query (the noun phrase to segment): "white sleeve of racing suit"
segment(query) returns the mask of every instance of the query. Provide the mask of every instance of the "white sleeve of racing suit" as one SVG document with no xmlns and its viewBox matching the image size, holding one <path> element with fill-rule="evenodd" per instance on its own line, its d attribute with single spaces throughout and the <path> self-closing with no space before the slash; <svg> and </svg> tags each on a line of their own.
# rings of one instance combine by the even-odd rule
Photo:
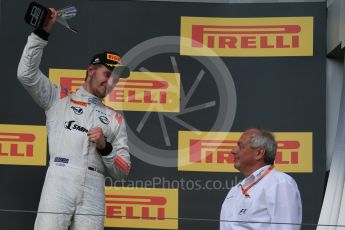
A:
<svg viewBox="0 0 345 230">
<path fill-rule="evenodd" d="M 41 58 L 43 53 L 43 49 L 48 43 L 48 41 L 44 40 L 35 34 L 33 32 L 29 37 L 20 60 L 17 72 L 18 79 L 33 98 L 39 106 L 46 110 L 48 110 L 54 102 L 58 95 L 59 91 L 59 87 L 51 82 L 39 69 Z"/>
<path fill-rule="evenodd" d="M 112 152 L 106 156 L 102 156 L 103 162 L 106 167 L 108 172 L 112 178 L 119 180 L 128 176 L 131 166 L 129 150 L 127 142 L 127 138 L 126 125 L 122 114 L 115 112 L 117 114 L 115 115 L 116 119 L 115 120 L 119 125 L 115 131 L 115 137 L 111 144 L 113 148 Z"/>
</svg>

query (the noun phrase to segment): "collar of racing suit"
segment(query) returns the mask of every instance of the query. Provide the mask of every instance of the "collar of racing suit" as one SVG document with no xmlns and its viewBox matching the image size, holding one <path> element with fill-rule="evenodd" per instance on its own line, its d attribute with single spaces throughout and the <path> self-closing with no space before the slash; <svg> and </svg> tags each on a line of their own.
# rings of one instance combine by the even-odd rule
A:
<svg viewBox="0 0 345 230">
<path fill-rule="evenodd" d="M 99 98 L 90 93 L 83 88 L 83 86 L 82 86 L 77 90 L 76 95 L 77 95 L 83 98 L 87 98 L 87 101 L 92 104 L 99 105 L 101 102 L 102 104 L 102 99 Z"/>
</svg>

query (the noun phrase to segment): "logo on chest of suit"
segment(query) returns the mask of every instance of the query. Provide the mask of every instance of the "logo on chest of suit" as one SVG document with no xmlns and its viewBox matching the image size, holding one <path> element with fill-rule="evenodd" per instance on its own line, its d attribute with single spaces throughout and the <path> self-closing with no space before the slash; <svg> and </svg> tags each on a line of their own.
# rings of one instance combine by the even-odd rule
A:
<svg viewBox="0 0 345 230">
<path fill-rule="evenodd" d="M 77 124 L 76 124 L 74 120 L 70 120 L 72 121 L 66 121 L 64 125 L 65 128 L 69 130 L 76 130 L 78 131 L 87 133 L 88 131 L 87 129 Z"/>
<path fill-rule="evenodd" d="M 73 109 L 73 110 L 75 114 L 80 115 L 83 113 L 83 109 L 79 107 L 73 106 L 70 107 Z"/>
<path fill-rule="evenodd" d="M 98 100 L 97 98 L 91 97 L 93 98 L 88 98 L 88 102 L 94 104 L 96 104 L 97 105 L 99 101 Z"/>
<path fill-rule="evenodd" d="M 100 116 L 99 118 L 102 123 L 105 124 L 109 124 L 110 122 L 108 118 L 104 116 Z"/>
</svg>

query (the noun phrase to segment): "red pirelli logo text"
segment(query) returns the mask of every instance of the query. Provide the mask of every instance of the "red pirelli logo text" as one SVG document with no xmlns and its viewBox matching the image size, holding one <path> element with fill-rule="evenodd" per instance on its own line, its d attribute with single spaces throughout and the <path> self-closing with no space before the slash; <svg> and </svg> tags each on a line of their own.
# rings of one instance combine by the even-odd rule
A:
<svg viewBox="0 0 345 230">
<path fill-rule="evenodd" d="M 232 141 L 202 140 L 190 140 L 190 163 L 203 163 L 201 162 L 209 163 L 234 164 L 234 159 L 233 154 L 230 152 L 237 146 L 237 141 Z M 298 164 L 299 158 L 299 153 L 300 141 L 277 141 L 278 146 L 275 161 L 275 165 L 284 164 Z"/>
<path fill-rule="evenodd" d="M 158 104 L 163 104 L 163 105 L 167 103 L 167 90 L 170 82 L 159 80 L 121 80 L 117 85 L 115 89 L 109 94 L 109 102 L 122 102 L 135 103 Z M 138 92 L 139 88 L 142 91 Z"/>
<path fill-rule="evenodd" d="M 177 229 L 178 225 L 178 189 L 158 189 L 136 188 L 110 187 L 106 190 L 105 209 L 106 216 L 105 223 L 105 227 L 119 227 L 138 228 L 161 229 Z"/>
<path fill-rule="evenodd" d="M 270 48 L 299 48 L 299 44 L 301 27 L 298 25 L 276 25 L 272 26 L 268 25 L 264 26 L 233 26 L 199 25 L 192 25 L 192 47 L 196 47 L 199 48 L 205 46 L 209 48 L 228 48 L 232 49 L 237 48 L 245 49 L 250 48 L 261 48 L 265 49 Z M 267 35 L 275 35 L 273 40 Z M 288 37 L 282 35 L 284 35 L 291 35 Z M 240 36 L 234 36 L 236 35 L 242 35 Z"/>
<path fill-rule="evenodd" d="M 46 132 L 45 127 L 37 126 L 6 125 L 0 125 L 1 130 L 0 135 L 0 164 L 25 165 L 46 165 Z"/>
<path fill-rule="evenodd" d="M 218 171 L 222 172 L 233 171 L 237 171 L 234 167 L 234 156 L 231 152 L 237 145 L 237 141 L 240 137 L 240 133 L 222 133 L 224 132 L 215 133 L 199 132 L 198 134 L 191 132 L 179 131 L 179 170 L 184 171 Z M 276 167 L 284 171 L 291 172 L 312 172 L 312 133 L 276 133 L 277 147 L 275 162 Z"/>
<path fill-rule="evenodd" d="M 263 18 L 213 18 L 191 17 L 181 17 L 181 43 L 180 51 L 182 55 L 213 56 L 313 56 L 313 17 L 295 17 Z"/>
<path fill-rule="evenodd" d="M 130 79 L 120 79 L 116 86 L 109 94 L 104 101 L 105 104 L 117 110 L 134 111 L 146 111 L 169 112 L 179 112 L 180 102 L 179 103 L 180 93 L 180 79 L 178 74 L 172 73 L 155 73 L 133 72 L 132 71 Z M 50 69 L 50 77 L 53 82 L 62 86 L 62 97 L 67 96 L 66 92 L 74 92 L 83 84 L 84 80 L 85 71 L 79 70 Z M 79 73 L 79 77 L 75 76 Z"/>
<path fill-rule="evenodd" d="M 26 133 L 12 133 L 0 132 L 0 156 L 27 157 L 33 157 L 33 152 L 35 137 L 35 135 Z M 23 146 L 24 147 L 23 152 L 19 152 L 18 148 L 19 146 Z M 4 151 L 6 144 L 9 147 L 7 151 Z"/>
<path fill-rule="evenodd" d="M 106 214 L 107 218 L 118 218 L 155 220 L 153 219 L 161 220 L 165 220 L 165 206 L 167 202 L 166 197 L 154 196 L 137 196 L 115 195 L 106 195 Z"/>
</svg>

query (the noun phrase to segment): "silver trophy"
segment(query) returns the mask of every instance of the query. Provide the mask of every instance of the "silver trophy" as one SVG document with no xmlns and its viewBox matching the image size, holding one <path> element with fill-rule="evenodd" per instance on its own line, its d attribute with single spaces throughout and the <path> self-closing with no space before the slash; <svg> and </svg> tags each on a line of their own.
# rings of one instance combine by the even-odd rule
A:
<svg viewBox="0 0 345 230">
<path fill-rule="evenodd" d="M 77 31 L 69 26 L 68 22 L 66 21 L 76 16 L 77 12 L 77 10 L 75 6 L 69 6 L 67 7 L 66 7 L 57 11 L 57 22 L 59 23 L 68 29 L 75 33 L 77 33 Z"/>
</svg>

